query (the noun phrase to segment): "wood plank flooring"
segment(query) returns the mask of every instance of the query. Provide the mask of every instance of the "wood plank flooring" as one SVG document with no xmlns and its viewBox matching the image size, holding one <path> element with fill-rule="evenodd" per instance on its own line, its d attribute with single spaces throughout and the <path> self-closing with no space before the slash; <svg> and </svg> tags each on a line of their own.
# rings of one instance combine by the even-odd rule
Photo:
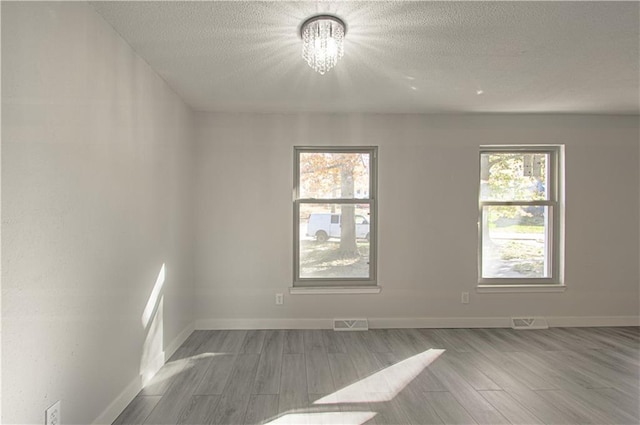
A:
<svg viewBox="0 0 640 425">
<path fill-rule="evenodd" d="M 390 329 L 361 332 L 339 332 L 320 330 L 195 331 L 117 419 L 114 424 L 152 425 L 157 424 L 417 424 L 640 424 L 640 327 L 619 327 L 615 328 L 558 328 L 522 331 L 507 329 Z"/>
</svg>

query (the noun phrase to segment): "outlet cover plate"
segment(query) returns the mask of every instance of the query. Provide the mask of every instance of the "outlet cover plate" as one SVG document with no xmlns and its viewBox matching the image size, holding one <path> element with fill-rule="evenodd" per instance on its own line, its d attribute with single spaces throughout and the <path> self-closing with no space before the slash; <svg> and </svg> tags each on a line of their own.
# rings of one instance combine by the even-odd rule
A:
<svg viewBox="0 0 640 425">
<path fill-rule="evenodd" d="M 469 292 L 462 292 L 461 299 L 461 303 L 464 304 L 468 304 L 469 302 Z"/>
<path fill-rule="evenodd" d="M 61 401 L 59 400 L 48 408 L 45 412 L 45 425 L 61 425 Z"/>
</svg>

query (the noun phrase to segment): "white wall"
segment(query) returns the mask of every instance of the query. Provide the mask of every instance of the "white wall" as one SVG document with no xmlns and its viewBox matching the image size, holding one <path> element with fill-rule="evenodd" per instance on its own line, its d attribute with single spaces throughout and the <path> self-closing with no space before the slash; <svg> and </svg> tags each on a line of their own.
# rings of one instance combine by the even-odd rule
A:
<svg viewBox="0 0 640 425">
<path fill-rule="evenodd" d="M 477 317 L 535 314 L 559 316 L 638 316 L 640 197 L 638 117 L 482 115 L 478 116 L 197 114 L 195 129 L 191 111 L 86 3 L 2 3 L 2 383 L 2 423 L 42 423 L 44 408 L 61 398 L 64 423 L 91 423 L 126 388 L 135 388 L 141 374 L 152 372 L 163 351 L 186 335 L 195 317 L 205 323 L 259 323 L 256 319 L 286 320 L 359 316 L 376 318 Z M 557 294 L 475 294 L 478 145 L 495 143 L 565 143 L 567 147 L 567 219 L 566 292 Z M 285 306 L 274 306 L 273 292 L 286 292 L 292 281 L 292 213 L 291 196 L 293 145 L 380 145 L 379 272 L 381 295 L 286 296 Z M 159 296 L 148 303 L 163 263 L 167 274 Z M 192 193 L 192 139 L 196 139 L 196 194 Z M 472 292 L 469 306 L 458 303 L 462 290 Z M 145 311 L 150 312 L 150 323 L 143 327 Z"/>
<path fill-rule="evenodd" d="M 216 114 L 198 113 L 197 118 L 197 177 L 196 314 L 199 327 L 239 326 L 281 323 L 295 324 L 298 319 L 322 319 L 338 317 L 413 318 L 507 317 L 517 315 L 600 317 L 638 316 L 639 304 L 638 118 L 631 116 L 510 115 L 304 115 Z M 478 147 L 483 144 L 537 144 L 566 144 L 566 292 L 534 294 L 479 294 L 474 291 L 477 279 L 477 229 Z M 378 270 L 382 293 L 369 295 L 287 295 L 292 281 L 292 166 L 294 145 L 379 145 L 379 247 Z M 285 306 L 274 306 L 274 292 L 285 292 Z M 471 291 L 471 304 L 460 304 L 461 291 Z"/>
<path fill-rule="evenodd" d="M 62 423 L 89 424 L 126 388 L 134 392 L 140 375 L 162 359 L 162 351 L 194 325 L 193 305 L 191 204 L 193 120 L 192 112 L 87 3 L 70 2 L 2 2 L 2 349 L 3 424 L 44 423 L 44 409 L 60 398 L 62 402 Z M 142 316 L 162 265 L 166 264 L 166 279 L 155 303 L 150 306 L 152 324 L 143 327 Z"/>
</svg>

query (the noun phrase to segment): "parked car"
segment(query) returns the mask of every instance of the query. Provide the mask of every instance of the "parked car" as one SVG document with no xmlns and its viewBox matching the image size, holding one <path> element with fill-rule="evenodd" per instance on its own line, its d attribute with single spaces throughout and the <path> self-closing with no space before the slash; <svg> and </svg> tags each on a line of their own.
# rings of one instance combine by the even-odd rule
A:
<svg viewBox="0 0 640 425">
<path fill-rule="evenodd" d="M 331 238 L 341 238 L 341 214 L 323 213 L 311 213 L 307 225 L 307 236 L 315 237 L 318 242 L 324 242 Z M 356 238 L 369 240 L 370 234 L 370 225 L 368 221 L 364 216 L 355 214 L 355 228 Z"/>
</svg>

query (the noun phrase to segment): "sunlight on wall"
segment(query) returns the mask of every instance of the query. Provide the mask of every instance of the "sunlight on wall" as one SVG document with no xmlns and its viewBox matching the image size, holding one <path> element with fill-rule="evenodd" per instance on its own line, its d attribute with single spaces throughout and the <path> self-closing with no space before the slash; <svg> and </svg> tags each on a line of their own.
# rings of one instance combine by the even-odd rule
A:
<svg viewBox="0 0 640 425">
<path fill-rule="evenodd" d="M 147 303 L 143 312 L 142 319 L 142 325 L 146 329 L 157 305 L 157 301 L 165 281 L 165 264 L 163 263 L 159 273 L 157 279 Z"/>
<path fill-rule="evenodd" d="M 150 380 L 164 364 L 163 335 L 163 305 L 164 297 L 161 297 L 154 315 L 147 332 L 144 343 L 140 366 L 140 373 L 142 380 L 142 386 L 146 385 Z"/>
<path fill-rule="evenodd" d="M 163 263 L 159 272 L 155 283 L 142 315 L 142 323 L 143 327 L 146 331 L 145 340 L 143 345 L 139 371 L 143 386 L 145 386 L 163 366 L 165 361 L 163 336 L 164 332 L 163 321 L 163 312 L 164 296 L 160 296 L 165 280 L 165 264 Z"/>
<path fill-rule="evenodd" d="M 265 425 L 303 424 L 350 425 L 361 425 L 372 419 L 378 413 L 372 412 L 324 412 L 320 413 L 302 413 L 286 414 L 268 423 Z"/>
<path fill-rule="evenodd" d="M 315 404 L 357 403 L 372 402 L 382 402 L 391 400 L 401 391 L 427 367 L 441 355 L 446 350 L 442 349 L 430 349 L 406 359 L 386 368 L 316 401 Z"/>
</svg>

